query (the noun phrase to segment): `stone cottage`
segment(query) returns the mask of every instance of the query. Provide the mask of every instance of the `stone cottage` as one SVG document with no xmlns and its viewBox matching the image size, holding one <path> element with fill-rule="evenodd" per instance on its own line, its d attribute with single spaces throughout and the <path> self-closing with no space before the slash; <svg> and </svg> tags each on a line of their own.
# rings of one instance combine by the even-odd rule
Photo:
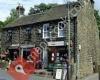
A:
<svg viewBox="0 0 100 80">
<path fill-rule="evenodd" d="M 0 53 L 1 51 L 1 31 L 0 33 Z"/>
<path fill-rule="evenodd" d="M 67 4 L 54 7 L 49 10 L 45 12 L 40 13 L 27 16 L 22 16 L 16 20 L 9 24 L 3 28 L 2 29 L 2 37 L 1 41 L 2 41 L 1 45 L 3 50 L 4 50 L 8 49 L 10 53 L 10 57 L 13 61 L 13 53 L 15 50 L 18 54 L 23 53 L 24 58 L 26 58 L 29 53 L 30 49 L 34 47 L 38 48 L 41 55 L 41 60 L 43 63 L 42 67 L 44 68 L 49 66 L 55 63 L 57 58 L 60 63 L 58 64 L 63 64 L 63 59 L 65 59 L 70 56 L 69 64 L 70 65 L 73 67 L 69 68 L 74 72 L 70 72 L 73 78 L 80 78 L 93 74 L 93 70 L 94 70 L 93 66 L 97 66 L 100 65 L 100 53 L 99 49 L 100 47 L 99 42 L 99 38 L 97 26 L 95 17 L 94 16 L 94 1 L 92 0 L 79 0 L 76 2 L 71 2 Z M 19 51 L 19 47 L 21 48 L 21 52 Z M 70 47 L 69 45 L 69 39 L 70 41 Z M 70 35 L 69 33 L 68 29 L 69 31 L 70 29 Z M 70 48 L 70 52 L 69 51 L 69 46 Z"/>
</svg>

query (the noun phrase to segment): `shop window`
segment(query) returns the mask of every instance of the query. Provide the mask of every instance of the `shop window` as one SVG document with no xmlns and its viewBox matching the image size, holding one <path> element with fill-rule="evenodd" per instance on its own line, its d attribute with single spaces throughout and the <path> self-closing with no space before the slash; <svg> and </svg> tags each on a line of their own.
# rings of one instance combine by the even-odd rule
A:
<svg viewBox="0 0 100 80">
<path fill-rule="evenodd" d="M 58 37 L 65 37 L 65 29 L 64 31 L 65 27 L 65 24 L 63 22 L 59 22 L 58 25 Z"/>
<path fill-rule="evenodd" d="M 50 37 L 49 32 L 50 32 L 50 28 L 49 24 L 44 24 L 43 27 L 43 38 L 49 38 Z"/>
</svg>

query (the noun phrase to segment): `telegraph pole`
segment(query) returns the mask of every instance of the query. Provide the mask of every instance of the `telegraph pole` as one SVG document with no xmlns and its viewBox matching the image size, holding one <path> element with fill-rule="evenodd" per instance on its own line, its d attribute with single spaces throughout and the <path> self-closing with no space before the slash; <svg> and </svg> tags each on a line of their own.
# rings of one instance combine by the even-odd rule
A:
<svg viewBox="0 0 100 80">
<path fill-rule="evenodd" d="M 70 48 L 71 50 L 70 45 L 70 21 L 71 23 L 70 18 L 70 12 L 69 14 L 70 9 L 70 5 L 69 0 L 67 0 L 67 4 L 68 8 L 67 6 L 68 10 L 68 62 L 69 60 L 68 65 L 68 73 L 67 77 L 68 75 L 67 79 L 70 80 L 71 75 L 70 71 L 71 67 L 70 69 L 71 65 L 70 66 L 71 58 L 71 53 Z"/>
<path fill-rule="evenodd" d="M 19 25 L 19 57 L 20 55 L 22 60 L 23 54 L 21 50 L 21 43 L 20 39 L 21 31 L 21 27 Z M 20 3 L 18 3 L 18 9 L 16 8 L 18 16 L 19 18 L 21 14 L 20 15 L 20 10 L 21 6 L 20 8 Z"/>
<path fill-rule="evenodd" d="M 20 40 L 20 35 L 21 31 L 20 33 L 21 27 L 19 27 L 19 57 L 21 53 L 21 49 Z M 20 17 L 20 7 L 19 8 L 18 13 L 18 17 Z M 18 5 L 20 6 L 20 3 Z"/>
<path fill-rule="evenodd" d="M 67 65 L 67 72 L 66 76 L 67 80 L 71 80 L 71 63 L 70 65 L 71 61 L 71 51 L 70 42 L 71 44 L 70 39 L 70 31 L 71 25 L 70 12 L 70 1 L 68 0 L 64 0 L 65 4 L 66 4 L 67 12 L 67 18 L 66 23 L 67 23 L 68 20 L 68 25 L 66 24 L 66 27 L 68 27 L 68 33 L 66 29 L 66 34 L 69 34 L 67 35 L 66 36 L 66 44 L 68 52 L 67 54 L 69 55 L 66 56 L 68 60 Z M 68 41 L 67 39 L 68 37 Z"/>
</svg>

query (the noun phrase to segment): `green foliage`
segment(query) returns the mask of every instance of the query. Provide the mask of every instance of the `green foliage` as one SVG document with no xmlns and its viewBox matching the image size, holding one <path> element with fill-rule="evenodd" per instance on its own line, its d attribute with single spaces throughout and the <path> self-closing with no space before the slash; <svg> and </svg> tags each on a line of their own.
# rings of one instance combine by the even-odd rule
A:
<svg viewBox="0 0 100 80">
<path fill-rule="evenodd" d="M 8 64 L 8 62 L 4 60 L 1 60 L 0 58 L 0 67 L 3 71 L 4 70 L 7 68 Z"/>
<path fill-rule="evenodd" d="M 18 15 L 16 10 L 14 9 L 12 9 L 10 13 L 10 16 L 6 18 L 5 23 L 4 21 L 4 25 L 8 25 L 7 24 L 12 22 L 13 21 L 18 18 Z"/>
<path fill-rule="evenodd" d="M 100 18 L 99 11 L 98 10 L 94 10 L 94 14 L 96 18 L 97 23 L 99 31 L 99 39 L 100 37 Z"/>
<path fill-rule="evenodd" d="M 29 11 L 28 15 L 39 13 L 40 11 L 36 9 L 31 7 Z"/>
<path fill-rule="evenodd" d="M 4 22 L 0 21 L 0 27 L 1 29 L 4 25 Z"/>
<path fill-rule="evenodd" d="M 4 27 L 4 22 L 0 21 L 0 31 L 1 33 L 1 28 Z M 1 50 L 0 49 L 0 51 L 1 51 Z"/>
<path fill-rule="evenodd" d="M 58 4 L 49 4 L 41 3 L 40 5 L 37 5 L 33 6 L 37 9 L 38 9 L 43 12 L 57 5 Z"/>
<path fill-rule="evenodd" d="M 29 15 L 38 13 L 42 12 L 46 12 L 44 11 L 51 9 L 53 7 L 59 5 L 57 4 L 48 4 L 42 3 L 38 5 L 33 6 L 35 7 L 33 8 L 31 7 L 28 14 L 29 14 Z"/>
<path fill-rule="evenodd" d="M 100 26 L 100 18 L 99 11 L 98 10 L 94 10 L 94 14 L 96 18 L 97 22 L 97 25 Z"/>
</svg>

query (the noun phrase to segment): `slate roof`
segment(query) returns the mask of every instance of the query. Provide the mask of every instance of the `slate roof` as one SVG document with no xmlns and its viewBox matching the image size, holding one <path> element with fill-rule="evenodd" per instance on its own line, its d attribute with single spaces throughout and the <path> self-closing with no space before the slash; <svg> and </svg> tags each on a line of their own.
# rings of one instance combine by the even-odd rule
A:
<svg viewBox="0 0 100 80">
<path fill-rule="evenodd" d="M 5 28 L 10 27 L 15 27 L 25 25 L 32 24 L 40 22 L 52 21 L 53 20 L 61 19 L 61 17 L 63 17 L 67 16 L 67 5 L 61 5 L 54 7 L 47 11 L 43 13 L 39 13 L 26 16 L 24 16 L 20 18 L 17 19 L 11 23 L 6 26 Z M 80 3 L 76 2 L 72 2 L 74 3 L 70 3 L 71 7 L 71 8 Z"/>
</svg>

